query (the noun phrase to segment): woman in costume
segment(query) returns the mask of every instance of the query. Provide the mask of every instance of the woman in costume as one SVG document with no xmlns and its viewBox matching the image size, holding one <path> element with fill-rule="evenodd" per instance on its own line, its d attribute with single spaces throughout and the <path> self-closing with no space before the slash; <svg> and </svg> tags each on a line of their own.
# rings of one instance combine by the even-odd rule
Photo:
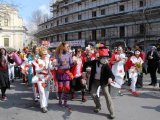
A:
<svg viewBox="0 0 160 120">
<path fill-rule="evenodd" d="M 115 81 L 121 86 L 123 85 L 124 81 L 125 72 L 124 71 L 124 65 L 126 61 L 126 58 L 124 52 L 123 54 L 123 49 L 120 45 L 117 49 L 117 53 L 116 51 L 112 56 L 110 60 L 110 63 L 112 67 L 112 71 L 115 77 Z M 119 95 L 122 95 L 121 91 L 119 91 Z"/>
<path fill-rule="evenodd" d="M 7 99 L 7 97 L 5 93 L 6 93 L 6 89 L 9 88 L 10 88 L 10 84 L 8 76 L 8 66 L 7 53 L 4 47 L 1 47 L 0 50 L 0 87 L 2 95 L 2 101 L 6 101 Z"/>
<path fill-rule="evenodd" d="M 50 70 L 54 68 L 53 62 L 49 59 L 48 54 L 47 49 L 43 47 L 41 47 L 39 51 L 39 53 L 40 59 L 34 60 L 32 64 L 34 64 L 35 68 L 36 75 L 32 78 L 32 83 L 37 83 L 40 97 L 40 105 L 42 109 L 42 112 L 45 113 L 49 110 L 47 108 L 48 106 L 48 100 L 50 88 L 49 82 L 50 84 L 50 80 L 52 80 L 52 76 L 50 72 Z"/>
<path fill-rule="evenodd" d="M 86 84 L 85 85 L 86 81 L 83 79 L 82 78 L 82 68 L 83 66 L 81 53 L 81 49 L 76 49 L 75 52 L 75 56 L 73 56 L 73 60 L 75 65 L 73 66 L 71 71 L 74 77 L 74 78 L 71 82 L 71 86 L 72 100 L 73 100 L 75 96 L 74 91 L 80 91 L 81 89 L 82 95 L 82 102 L 86 102 L 86 100 L 87 100 L 85 96 L 85 92 Z"/>
<path fill-rule="evenodd" d="M 138 50 L 136 50 L 133 56 L 132 56 L 127 60 L 126 65 L 126 72 L 128 69 L 129 73 L 129 78 L 131 78 L 131 81 L 130 92 L 132 92 L 132 95 L 135 96 L 139 96 L 140 95 L 139 92 L 138 92 L 135 90 L 136 86 L 136 84 L 138 76 L 142 71 L 142 67 L 143 61 L 141 57 L 140 56 L 140 51 Z"/>
<path fill-rule="evenodd" d="M 70 109 L 69 105 L 67 103 L 69 95 L 70 89 L 70 82 L 73 78 L 73 74 L 70 71 L 70 69 L 73 65 L 73 60 L 72 53 L 69 52 L 70 48 L 68 43 L 64 42 L 62 42 L 57 48 L 55 54 L 55 58 L 57 61 L 57 67 L 58 69 L 56 75 L 57 73 L 58 87 L 59 101 L 59 105 L 62 105 L 62 94 L 63 92 L 63 97 L 64 101 L 63 106 L 68 108 Z"/>
</svg>

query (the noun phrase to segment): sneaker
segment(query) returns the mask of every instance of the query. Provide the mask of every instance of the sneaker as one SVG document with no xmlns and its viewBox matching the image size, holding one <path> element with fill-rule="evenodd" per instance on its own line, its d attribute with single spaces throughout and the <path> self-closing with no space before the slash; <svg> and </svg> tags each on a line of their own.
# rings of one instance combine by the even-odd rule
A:
<svg viewBox="0 0 160 120">
<path fill-rule="evenodd" d="M 97 113 L 101 110 L 100 106 L 99 108 L 95 108 L 94 111 L 96 113 Z"/>
<path fill-rule="evenodd" d="M 38 99 L 36 98 L 33 100 L 36 102 L 38 102 Z"/>
<path fill-rule="evenodd" d="M 42 110 L 43 113 L 47 113 L 48 111 L 47 107 L 43 107 Z"/>
<path fill-rule="evenodd" d="M 3 96 L 1 100 L 3 101 L 7 101 L 8 100 L 6 96 Z"/>
<path fill-rule="evenodd" d="M 136 91 L 131 93 L 133 94 L 132 95 L 136 97 L 140 96 L 140 93 Z"/>
<path fill-rule="evenodd" d="M 37 99 L 40 99 L 40 96 L 38 94 Z"/>
<path fill-rule="evenodd" d="M 119 92 L 118 95 L 119 96 L 123 96 L 123 93 Z"/>
</svg>

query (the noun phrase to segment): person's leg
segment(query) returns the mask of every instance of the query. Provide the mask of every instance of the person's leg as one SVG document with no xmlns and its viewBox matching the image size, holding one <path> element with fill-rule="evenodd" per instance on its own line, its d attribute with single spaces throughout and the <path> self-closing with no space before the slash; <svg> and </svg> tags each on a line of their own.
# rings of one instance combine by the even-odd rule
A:
<svg viewBox="0 0 160 120">
<path fill-rule="evenodd" d="M 84 89 L 80 92 L 82 92 L 82 102 L 86 102 L 87 100 L 87 98 L 85 96 L 85 92 L 86 94 L 85 89 Z"/>
<path fill-rule="evenodd" d="M 42 110 L 42 112 L 46 113 L 48 111 L 47 108 L 47 101 L 46 100 L 45 89 L 43 85 L 45 83 L 41 81 L 38 81 L 37 83 L 39 91 L 40 97 L 40 103 Z"/>
<path fill-rule="evenodd" d="M 62 105 L 62 98 L 63 86 L 63 82 L 58 82 L 58 91 L 59 101 L 59 105 Z"/>
<path fill-rule="evenodd" d="M 99 97 L 97 95 L 97 90 L 99 86 L 100 82 L 98 80 L 94 80 L 92 84 L 90 94 L 91 92 L 91 97 L 92 97 L 94 102 L 96 106 L 96 109 L 95 107 L 94 112 L 99 112 L 101 110 L 101 106 Z"/>
<path fill-rule="evenodd" d="M 102 86 L 102 90 L 105 97 L 106 102 L 107 106 L 108 109 L 110 113 L 110 117 L 114 118 L 115 117 L 115 113 L 113 103 L 111 96 L 109 92 L 109 88 L 106 84 L 106 86 Z"/>
<path fill-rule="evenodd" d="M 11 69 L 12 78 L 12 82 L 14 82 L 15 76 L 14 65 Z"/>
<path fill-rule="evenodd" d="M 5 95 L 6 89 L 4 86 L 2 89 L 1 87 L 2 99 L 3 100 L 5 100 L 3 101 L 7 100 L 6 93 Z"/>
<path fill-rule="evenodd" d="M 64 96 L 63 97 L 64 101 L 64 105 L 65 107 L 69 107 L 67 103 L 68 101 L 69 94 L 70 90 L 70 81 L 65 81 L 64 84 Z"/>
<path fill-rule="evenodd" d="M 155 69 L 154 71 L 153 69 L 152 76 L 152 82 L 154 86 L 157 84 L 157 78 L 156 73 L 157 69 Z"/>
<path fill-rule="evenodd" d="M 132 91 L 133 92 L 137 91 L 136 90 L 135 91 L 137 79 L 137 75 L 135 75 L 131 78 L 131 81 L 132 79 L 130 88 Z"/>
<path fill-rule="evenodd" d="M 151 83 L 148 85 L 153 85 L 154 79 L 154 75 L 153 71 L 150 71 Z"/>
</svg>

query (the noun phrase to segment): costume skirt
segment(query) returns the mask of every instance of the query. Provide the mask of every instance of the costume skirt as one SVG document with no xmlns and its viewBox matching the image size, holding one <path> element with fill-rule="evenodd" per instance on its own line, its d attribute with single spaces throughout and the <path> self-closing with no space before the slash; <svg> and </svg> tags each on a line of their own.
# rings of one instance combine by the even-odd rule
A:
<svg viewBox="0 0 160 120">
<path fill-rule="evenodd" d="M 8 78 L 9 74 L 8 76 L 8 70 L 6 71 L 0 71 L 0 89 L 3 88 L 10 88 L 10 87 L 9 76 Z"/>
</svg>

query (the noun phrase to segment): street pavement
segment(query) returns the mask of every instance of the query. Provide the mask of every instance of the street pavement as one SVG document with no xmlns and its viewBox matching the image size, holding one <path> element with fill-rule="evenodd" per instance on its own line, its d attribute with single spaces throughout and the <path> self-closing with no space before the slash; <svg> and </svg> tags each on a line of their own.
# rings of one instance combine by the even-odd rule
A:
<svg viewBox="0 0 160 120">
<path fill-rule="evenodd" d="M 84 103 L 82 103 L 80 98 L 80 93 L 77 93 L 77 98 L 73 101 L 68 101 L 71 106 L 73 111 L 71 113 L 66 109 L 58 105 L 58 100 L 55 99 L 55 95 L 54 93 L 50 93 L 50 97 L 48 110 L 50 110 L 46 113 L 41 112 L 39 107 L 39 103 L 34 103 L 33 98 L 32 88 L 27 86 L 21 82 L 23 81 L 21 80 L 17 80 L 11 85 L 11 89 L 7 91 L 8 101 L 4 102 L 0 100 L 0 120 L 106 120 L 110 119 L 108 117 L 109 113 L 107 109 L 104 97 L 102 95 L 101 98 L 102 109 L 99 113 L 95 114 L 93 111 L 94 107 L 94 104 L 90 96 L 88 94 L 88 101 Z M 144 88 L 140 89 L 138 89 L 141 93 L 140 97 L 134 97 L 127 91 L 128 87 L 124 86 L 123 92 L 124 96 L 119 96 L 113 97 L 113 100 L 116 113 L 116 117 L 115 120 L 159 120 L 160 118 L 160 90 L 159 86 L 155 87 L 151 86 L 148 86 L 150 78 L 148 74 L 147 76 L 144 76 Z M 158 75 L 160 81 L 160 74 L 159 76 Z"/>
</svg>

